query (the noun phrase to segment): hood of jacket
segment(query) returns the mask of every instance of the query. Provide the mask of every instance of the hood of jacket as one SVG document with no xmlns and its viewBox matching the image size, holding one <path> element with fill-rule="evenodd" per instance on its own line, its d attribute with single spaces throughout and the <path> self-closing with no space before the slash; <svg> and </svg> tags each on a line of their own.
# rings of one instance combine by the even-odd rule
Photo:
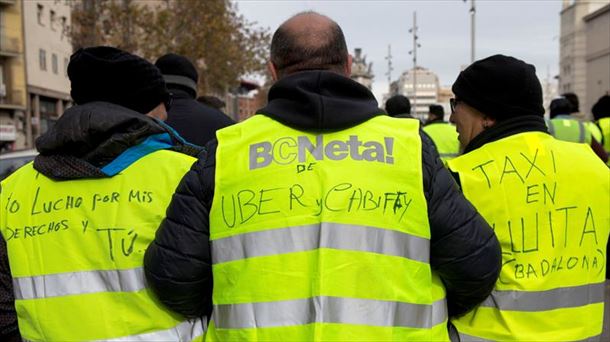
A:
<svg viewBox="0 0 610 342">
<path fill-rule="evenodd" d="M 333 72 L 322 70 L 310 70 L 296 73 L 285 77 L 276 82 L 269 91 L 267 106 L 256 112 L 270 117 L 290 127 L 303 130 L 339 130 L 354 126 L 378 115 L 387 115 L 382 109 L 378 108 L 378 104 L 373 94 L 364 86 L 348 78 Z"/>
<path fill-rule="evenodd" d="M 34 168 L 48 177 L 55 179 L 69 179 L 111 177 L 127 167 L 138 159 L 151 152 L 161 149 L 170 149 L 196 156 L 201 148 L 188 144 L 170 128 L 161 122 L 142 114 L 121 106 L 105 102 L 92 102 L 69 108 L 49 131 L 36 139 L 36 147 L 40 154 L 34 159 Z M 128 149 L 132 153 L 125 153 Z"/>
</svg>

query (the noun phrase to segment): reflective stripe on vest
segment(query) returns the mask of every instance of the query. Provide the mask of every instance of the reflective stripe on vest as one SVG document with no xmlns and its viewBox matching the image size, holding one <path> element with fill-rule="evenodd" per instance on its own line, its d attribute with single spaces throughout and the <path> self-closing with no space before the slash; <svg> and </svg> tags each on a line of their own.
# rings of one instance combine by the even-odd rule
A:
<svg viewBox="0 0 610 342">
<path fill-rule="evenodd" d="M 222 305 L 215 305 L 213 315 L 217 328 L 233 329 L 262 328 L 319 323 L 337 323 L 391 327 L 393 326 L 423 328 L 431 328 L 446 321 L 447 317 L 446 303 L 444 299 L 430 305 L 352 298 L 318 296 L 310 298 L 295 300 Z"/>
<path fill-rule="evenodd" d="M 499 278 L 491 295 L 475 309 L 452 322 L 461 335 L 485 340 L 583 340 L 600 334 L 602 329 L 604 299 L 605 251 L 610 231 L 610 172 L 598 159 L 589 146 L 559 140 L 540 132 L 523 132 L 490 143 L 448 162 L 451 171 L 458 173 L 464 194 L 493 228 L 502 248 L 503 264 Z"/>
<path fill-rule="evenodd" d="M 197 319 L 195 320 L 190 320 L 183 322 L 172 328 L 165 330 L 158 331 L 110 339 L 96 340 L 94 341 L 115 342 L 132 342 L 164 341 L 189 342 L 194 340 L 203 335 L 206 329 L 206 320 Z M 31 342 L 28 340 L 24 339 L 25 342 Z"/>
<path fill-rule="evenodd" d="M 443 284 L 430 267 L 430 231 L 422 180 L 421 143 L 418 120 L 378 116 L 347 130 L 316 134 L 293 129 L 262 115 L 256 115 L 248 120 L 217 132 L 216 177 L 214 196 L 210 217 L 210 236 L 213 265 L 213 317 L 205 338 L 211 340 L 349 340 L 356 338 L 371 340 L 399 339 L 448 340 L 446 324 L 447 314 Z"/>
<path fill-rule="evenodd" d="M 439 155 L 441 158 L 442 159 L 449 159 L 457 157 L 460 154 L 458 153 L 439 153 Z"/>
<path fill-rule="evenodd" d="M 486 307 L 494 307 L 501 310 L 520 311 L 542 311 L 574 307 L 578 307 L 596 303 L 604 303 L 605 282 L 600 283 L 583 285 L 581 286 L 565 287 L 542 291 L 504 291 L 494 290 L 490 296 L 480 305 Z"/>
<path fill-rule="evenodd" d="M 135 268 L 133 269 L 76 272 L 57 274 L 53 274 L 30 277 L 23 277 L 13 278 L 13 283 L 15 295 L 15 299 L 36 299 L 101 292 L 129 292 L 143 290 L 146 286 L 143 268 Z"/>
<path fill-rule="evenodd" d="M 110 339 L 100 340 L 98 341 L 117 342 L 129 342 L 133 341 L 135 342 L 140 341 L 144 342 L 151 341 L 167 341 L 190 342 L 202 336 L 205 332 L 207 323 L 205 319 L 197 319 L 195 320 L 188 320 L 183 322 L 172 328 L 153 332 Z"/>
<path fill-rule="evenodd" d="M 575 119 L 565 118 L 554 118 L 546 121 L 549 129 L 549 133 L 558 139 L 578 143 L 590 143 L 591 138 L 591 134 L 588 130 L 583 123 Z"/>
<path fill-rule="evenodd" d="M 323 222 L 319 224 L 252 232 L 215 240 L 213 246 L 213 263 L 220 263 L 252 257 L 312 250 L 319 248 L 328 248 L 369 252 L 402 257 L 428 263 L 430 254 L 429 240 L 402 232 L 372 227 Z"/>
<path fill-rule="evenodd" d="M 464 333 L 458 333 L 460 342 L 489 342 L 496 341 L 491 339 L 486 339 L 469 335 Z M 574 340 L 574 342 L 597 342 L 601 341 L 601 334 L 599 335 L 594 336 L 584 339 L 578 340 Z"/>
<path fill-rule="evenodd" d="M 1 203 L 9 201 L 22 204 L 19 209 L 0 207 L 0 230 L 6 243 L 15 297 L 15 304 L 21 336 L 28 340 L 72 341 L 81 340 L 175 340 L 186 341 L 201 334 L 202 326 L 166 309 L 147 288 L 142 268 L 144 252 L 153 238 L 177 185 L 196 159 L 174 151 L 148 149 L 145 153 L 134 160 L 133 155 L 117 158 L 119 165 L 110 173 L 119 172 L 115 177 L 54 181 L 37 172 L 31 164 L 24 166 L 2 182 Z"/>
</svg>

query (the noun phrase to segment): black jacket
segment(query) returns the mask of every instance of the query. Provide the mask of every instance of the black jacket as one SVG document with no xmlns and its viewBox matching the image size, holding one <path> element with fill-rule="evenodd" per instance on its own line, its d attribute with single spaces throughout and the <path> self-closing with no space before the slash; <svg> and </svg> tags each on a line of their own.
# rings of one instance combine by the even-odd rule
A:
<svg viewBox="0 0 610 342">
<path fill-rule="evenodd" d="M 220 111 L 211 107 L 209 107 L 195 100 L 191 93 L 178 88 L 172 88 L 170 84 L 170 90 L 173 99 L 172 104 L 168 112 L 168 118 L 165 123 L 174 129 L 187 141 L 196 145 L 203 146 L 210 140 L 215 138 L 215 132 L 220 129 L 235 123 L 232 119 Z"/>
<path fill-rule="evenodd" d="M 473 308 L 489 295 L 499 274 L 501 260 L 500 247 L 493 232 L 485 221 L 462 195 L 448 171 L 443 166 L 433 144 L 427 136 L 420 133 L 422 139 L 423 171 L 424 190 L 427 201 L 431 235 L 431 267 L 442 278 L 447 290 L 447 298 L 450 315 L 460 315 Z M 208 156 L 199 160 L 185 176 L 178 188 L 167 211 L 167 215 L 145 255 L 145 271 L 149 284 L 163 303 L 177 312 L 194 317 L 209 313 L 211 309 L 212 277 L 209 235 L 209 215 L 214 189 L 214 174 L 216 142 L 208 144 Z M 272 87 L 269 94 L 269 105 L 258 112 L 291 127 L 317 131 L 346 129 L 363 122 L 377 115 L 384 115 L 370 91 L 352 80 L 327 71 L 305 71 L 283 78 Z"/>
<path fill-rule="evenodd" d="M 34 159 L 34 168 L 45 176 L 58 180 L 112 177 L 101 169 L 120 155 L 127 149 L 141 143 L 146 139 L 154 135 L 167 133 L 172 146 L 170 149 L 196 156 L 201 152 L 201 148 L 187 144 L 169 128 L 162 123 L 144 115 L 114 104 L 102 102 L 94 102 L 69 108 L 60 118 L 56 125 L 36 140 L 36 146 L 40 154 Z M 0 234 L 0 341 L 20 341 L 14 302 L 14 295 L 6 244 Z"/>
</svg>

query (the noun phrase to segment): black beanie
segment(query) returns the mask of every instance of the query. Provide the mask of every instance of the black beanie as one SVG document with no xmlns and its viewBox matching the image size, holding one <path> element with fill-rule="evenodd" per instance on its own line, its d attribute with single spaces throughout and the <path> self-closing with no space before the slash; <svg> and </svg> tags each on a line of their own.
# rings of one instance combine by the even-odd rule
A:
<svg viewBox="0 0 610 342">
<path fill-rule="evenodd" d="M 554 118 L 558 115 L 570 115 L 571 112 L 572 114 L 572 108 L 573 108 L 572 104 L 569 100 L 564 97 L 558 97 L 560 98 L 553 99 L 550 104 L 549 106 L 550 112 L 550 118 Z"/>
<path fill-rule="evenodd" d="M 169 94 L 160 71 L 151 63 L 140 57 L 112 47 L 99 46 L 90 48 L 80 49 L 71 56 L 67 71 L 71 84 L 71 97 L 78 104 L 83 104 L 95 101 L 103 101 L 117 104 L 144 114 L 149 112 L 161 103 L 166 103 L 169 98 Z"/>
<path fill-rule="evenodd" d="M 595 120 L 598 120 L 602 118 L 610 117 L 610 96 L 608 95 L 604 95 L 598 100 L 592 108 L 592 113 L 594 117 Z"/>
<path fill-rule="evenodd" d="M 444 118 L 444 109 L 442 106 L 437 104 L 434 104 L 429 106 L 429 112 L 434 115 L 440 117 L 441 119 Z"/>
<path fill-rule="evenodd" d="M 495 55 L 490 57 L 477 61 L 461 72 L 452 87 L 453 92 L 458 100 L 461 100 L 483 113 L 499 121 L 515 117 L 529 115 L 544 116 L 544 109 L 542 103 L 542 89 L 536 74 L 534 66 L 512 57 L 501 55 Z"/>
<path fill-rule="evenodd" d="M 160 70 L 169 88 L 175 85 L 185 88 L 190 91 L 195 98 L 197 91 L 198 74 L 194 65 L 186 57 L 171 53 L 161 56 L 155 63 L 155 66 Z"/>
<path fill-rule="evenodd" d="M 410 102 L 408 98 L 402 95 L 395 95 L 388 99 L 385 104 L 385 108 L 388 115 L 394 117 L 398 115 L 405 114 L 410 114 L 411 108 Z"/>
</svg>

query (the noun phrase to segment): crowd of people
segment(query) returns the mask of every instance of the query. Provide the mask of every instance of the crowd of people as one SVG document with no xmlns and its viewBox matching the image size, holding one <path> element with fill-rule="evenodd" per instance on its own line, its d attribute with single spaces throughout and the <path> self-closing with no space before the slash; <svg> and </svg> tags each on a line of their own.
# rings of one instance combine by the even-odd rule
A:
<svg viewBox="0 0 610 342">
<path fill-rule="evenodd" d="M 545 120 L 541 89 L 534 66 L 511 56 L 495 55 L 476 61 L 460 73 L 453 85 L 449 123 L 442 106 L 434 104 L 424 125 L 412 117 L 408 98 L 398 95 L 387 100 L 384 111 L 368 89 L 349 78 L 352 64 L 342 30 L 334 20 L 315 12 L 302 12 L 288 19 L 274 32 L 270 48 L 269 72 L 273 79 L 266 106 L 249 119 L 236 124 L 217 109 L 223 106 L 218 99 L 197 96 L 198 71 L 186 57 L 169 53 L 154 63 L 112 47 L 80 48 L 71 57 L 68 69 L 74 106 L 66 110 L 55 126 L 35 141 L 39 156 L 0 183 L 0 341 L 191 341 L 396 340 L 449 341 L 514 340 L 529 341 L 596 340 L 602 335 L 610 216 L 610 170 L 606 164 L 610 147 L 610 96 L 603 96 L 592 109 L 595 123 L 584 123 L 576 96 L 568 93 L 550 103 L 551 120 Z"/>
</svg>

